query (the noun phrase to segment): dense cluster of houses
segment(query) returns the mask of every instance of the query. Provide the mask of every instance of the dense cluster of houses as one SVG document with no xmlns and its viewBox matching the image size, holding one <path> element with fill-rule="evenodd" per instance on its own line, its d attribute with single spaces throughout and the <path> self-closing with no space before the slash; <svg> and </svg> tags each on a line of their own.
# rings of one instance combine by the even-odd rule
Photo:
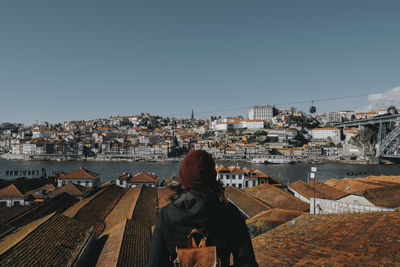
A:
<svg viewBox="0 0 400 267">
<path fill-rule="evenodd" d="M 352 111 L 330 112 L 320 115 L 307 115 L 294 109 L 286 110 L 281 110 L 268 106 L 253 106 L 249 111 L 248 119 L 237 117 L 198 119 L 184 119 L 166 118 L 144 114 L 129 116 L 116 116 L 103 119 L 96 119 L 88 121 L 72 121 L 56 124 L 43 123 L 25 127 L 0 129 L 0 152 L 6 153 L 9 158 L 33 159 L 31 158 L 64 160 L 73 159 L 95 159 L 99 160 L 122 159 L 162 159 L 179 156 L 191 149 L 203 149 L 213 154 L 217 158 L 250 158 L 268 154 L 280 154 L 306 157 L 339 155 L 342 151 L 336 146 L 343 141 L 348 142 L 349 138 L 357 135 L 359 129 L 353 128 L 348 128 L 341 131 L 330 126 L 320 127 L 336 122 L 373 117 L 383 114 L 386 110 L 378 110 L 373 112 L 357 113 Z"/>
</svg>

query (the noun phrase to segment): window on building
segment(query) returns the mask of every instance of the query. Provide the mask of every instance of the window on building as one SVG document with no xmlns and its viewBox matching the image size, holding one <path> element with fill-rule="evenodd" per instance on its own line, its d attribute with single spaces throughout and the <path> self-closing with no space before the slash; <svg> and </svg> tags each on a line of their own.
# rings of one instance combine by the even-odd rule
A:
<svg viewBox="0 0 400 267">
<path fill-rule="evenodd" d="M 236 184 L 234 183 L 231 185 L 234 187 L 236 187 Z"/>
<path fill-rule="evenodd" d="M 81 185 L 81 181 L 77 181 L 77 184 L 80 185 Z"/>
<path fill-rule="evenodd" d="M 6 176 L 9 176 L 9 172 L 10 171 L 6 170 Z"/>
<path fill-rule="evenodd" d="M 242 183 L 240 183 L 238 184 L 239 188 L 242 188 Z"/>
<path fill-rule="evenodd" d="M 250 186 L 248 185 L 248 181 L 245 181 L 245 187 L 246 187 Z"/>
<path fill-rule="evenodd" d="M 236 176 L 234 175 L 232 175 L 232 179 L 236 179 Z"/>
<path fill-rule="evenodd" d="M 22 204 L 21 203 L 20 201 L 14 201 L 14 206 L 18 206 Z"/>
<path fill-rule="evenodd" d="M 86 186 L 89 186 L 89 181 L 86 181 Z"/>
<path fill-rule="evenodd" d="M 7 206 L 7 202 L 5 201 L 1 201 L 0 204 L 1 207 Z"/>
</svg>

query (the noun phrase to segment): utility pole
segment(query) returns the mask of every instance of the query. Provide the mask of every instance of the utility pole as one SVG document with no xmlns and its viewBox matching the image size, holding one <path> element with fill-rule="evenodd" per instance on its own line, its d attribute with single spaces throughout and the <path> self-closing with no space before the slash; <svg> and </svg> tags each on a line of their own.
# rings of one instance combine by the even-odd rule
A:
<svg viewBox="0 0 400 267">
<path fill-rule="evenodd" d="M 317 169 L 317 167 L 311 167 L 311 172 L 309 173 L 309 177 L 314 180 L 313 187 L 313 214 L 315 214 L 316 210 L 315 205 L 316 201 L 315 203 L 315 183 L 316 183 L 315 181 Z"/>
</svg>

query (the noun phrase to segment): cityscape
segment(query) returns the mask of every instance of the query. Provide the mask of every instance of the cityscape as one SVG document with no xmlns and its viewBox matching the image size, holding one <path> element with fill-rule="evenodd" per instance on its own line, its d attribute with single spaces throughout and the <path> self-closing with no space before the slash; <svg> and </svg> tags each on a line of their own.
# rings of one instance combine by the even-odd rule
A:
<svg viewBox="0 0 400 267">
<path fill-rule="evenodd" d="M 400 131 L 398 125 L 400 107 L 391 106 L 386 109 L 381 109 L 364 112 L 345 111 L 329 112 L 318 115 L 296 111 L 295 107 L 288 110 L 267 105 L 250 107 L 247 117 L 216 117 L 212 116 L 208 119 L 196 119 L 193 110 L 187 119 L 167 118 L 156 115 L 144 114 L 125 116 L 112 116 L 108 118 L 85 121 L 69 121 L 62 123 L 51 124 L 46 122 L 28 126 L 18 124 L 4 123 L 0 125 L 1 132 L 0 141 L 1 156 L 8 159 L 33 160 L 55 160 L 59 161 L 76 160 L 103 161 L 108 160 L 151 161 L 177 160 L 191 149 L 201 149 L 211 153 L 215 159 L 234 159 L 247 160 L 253 163 L 274 163 L 349 162 L 369 164 L 389 163 L 396 161 L 400 143 L 398 138 Z M 313 105 L 309 109 L 316 109 Z"/>
<path fill-rule="evenodd" d="M 400 55 L 398 47 L 400 40 L 400 2 L 392 0 L 381 2 L 369 0 L 303 1 L 188 1 L 176 0 L 166 1 L 28 1 L 0 2 L 0 100 L 0 266 L 138 266 L 185 266 L 185 260 L 192 260 L 191 266 L 400 266 Z"/>
</svg>

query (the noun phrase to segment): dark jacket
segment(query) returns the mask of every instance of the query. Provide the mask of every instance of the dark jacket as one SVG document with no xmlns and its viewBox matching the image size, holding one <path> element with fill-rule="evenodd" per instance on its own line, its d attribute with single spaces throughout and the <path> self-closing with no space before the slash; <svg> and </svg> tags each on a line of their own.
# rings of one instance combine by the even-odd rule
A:
<svg viewBox="0 0 400 267">
<path fill-rule="evenodd" d="M 233 204 L 229 203 L 223 204 L 219 201 L 215 193 L 208 191 L 196 191 L 182 194 L 177 200 L 160 210 L 154 231 L 150 247 L 148 267 L 155 266 L 172 266 L 171 263 L 176 257 L 176 248 L 182 248 L 187 247 L 187 237 L 193 228 L 196 228 L 203 233 L 207 234 L 207 245 L 216 245 L 218 257 L 221 259 L 223 266 L 229 266 L 229 256 L 231 252 L 234 257 L 234 266 L 258 266 L 255 260 L 253 249 L 246 224 L 244 218 Z"/>
</svg>

